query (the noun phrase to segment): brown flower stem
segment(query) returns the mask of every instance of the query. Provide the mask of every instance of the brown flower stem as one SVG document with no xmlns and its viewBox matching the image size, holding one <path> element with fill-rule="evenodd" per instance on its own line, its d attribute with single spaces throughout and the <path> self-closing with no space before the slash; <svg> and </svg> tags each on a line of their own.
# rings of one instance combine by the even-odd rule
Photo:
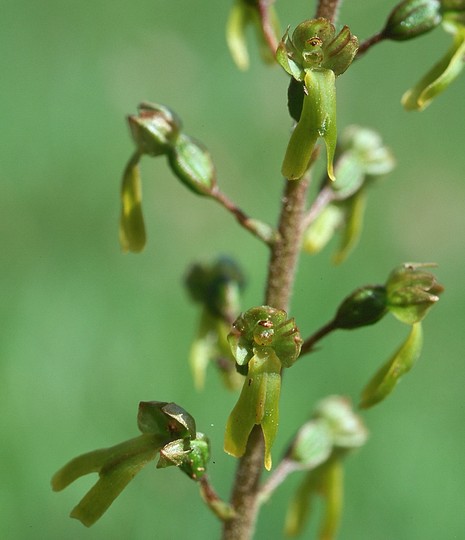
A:
<svg viewBox="0 0 465 540">
<path fill-rule="evenodd" d="M 276 37 L 275 33 L 271 19 L 269 10 L 274 0 L 258 0 L 257 5 L 260 17 L 263 33 L 264 36 L 271 53 L 274 55 L 278 46 L 278 41 Z"/>
<path fill-rule="evenodd" d="M 334 23 L 337 18 L 339 8 L 343 0 L 319 0 L 317 10 L 316 17 L 322 17 Z"/>
<path fill-rule="evenodd" d="M 297 181 L 286 181 L 285 185 L 279 224 L 279 237 L 273 245 L 270 259 L 265 300 L 265 304 L 288 311 L 300 250 L 303 229 L 302 224 L 309 182 L 308 178 Z M 264 444 L 261 426 L 255 425 L 251 433 L 244 456 L 240 459 L 237 470 L 231 498 L 231 503 L 236 513 L 235 517 L 225 522 L 223 532 L 223 540 L 249 540 L 253 535 L 259 507 L 258 500 L 261 473 L 263 469 Z"/>
<path fill-rule="evenodd" d="M 334 195 L 334 191 L 329 187 L 325 186 L 318 194 L 314 201 L 309 210 L 306 214 L 303 219 L 303 229 L 306 230 L 328 205 L 330 203 L 335 199 Z"/>
<path fill-rule="evenodd" d="M 210 195 L 215 200 L 229 212 L 232 214 L 240 225 L 266 244 L 271 247 L 276 240 L 277 234 L 276 230 L 264 223 L 249 216 L 239 208 L 223 193 L 217 188 L 217 187 L 212 190 Z"/>
<path fill-rule="evenodd" d="M 302 345 L 301 350 L 300 357 L 312 351 L 316 343 L 324 337 L 338 328 L 335 324 L 334 319 L 316 331 L 313 335 L 306 339 Z"/>
<path fill-rule="evenodd" d="M 298 470 L 299 468 L 296 463 L 288 459 L 284 458 L 274 470 L 260 490 L 259 499 L 259 503 L 260 505 L 266 502 L 271 497 L 274 492 L 286 479 L 290 474 Z"/>
<path fill-rule="evenodd" d="M 385 39 L 383 32 L 380 32 L 375 34 L 361 43 L 360 44 L 357 52 L 356 59 L 360 58 L 363 54 L 364 54 L 373 46 L 377 44 Z"/>
<path fill-rule="evenodd" d="M 285 181 L 285 185 L 278 228 L 279 235 L 272 245 L 265 296 L 265 304 L 288 311 L 290 303 L 300 251 L 303 231 L 303 221 L 309 182 L 307 178 L 296 181 Z M 244 456 L 240 459 L 236 473 L 231 498 L 231 503 L 236 513 L 234 517 L 224 523 L 223 534 L 223 540 L 250 540 L 254 533 L 259 507 L 260 479 L 263 469 L 264 443 L 261 427 L 256 425 L 252 430 Z M 317 17 L 324 17 L 332 21 L 335 20 L 341 0 L 320 0 L 318 6 Z"/>
</svg>

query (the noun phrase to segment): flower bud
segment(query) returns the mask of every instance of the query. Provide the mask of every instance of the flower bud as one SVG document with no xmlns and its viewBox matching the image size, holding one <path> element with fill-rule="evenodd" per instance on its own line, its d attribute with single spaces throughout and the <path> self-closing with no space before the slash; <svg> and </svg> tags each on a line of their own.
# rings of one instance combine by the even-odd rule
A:
<svg viewBox="0 0 465 540">
<path fill-rule="evenodd" d="M 441 10 L 441 2 L 438 0 L 405 0 L 394 8 L 389 17 L 385 27 L 382 33 L 385 38 L 400 41 L 411 39 L 419 36 L 433 29 L 440 24 L 442 19 Z"/>
<path fill-rule="evenodd" d="M 227 257 L 223 257 L 218 259 L 213 265 L 195 264 L 190 268 L 185 279 L 186 286 L 193 300 L 204 305 L 212 316 L 228 320 L 236 318 L 239 307 L 239 297 L 245 286 L 245 278 L 240 266 L 232 259 Z"/>
<path fill-rule="evenodd" d="M 314 417 L 319 419 L 327 424 L 330 430 L 333 446 L 342 449 L 351 449 L 360 447 L 367 441 L 368 433 L 366 428 L 360 416 L 356 415 L 353 410 L 351 403 L 348 399 L 340 396 L 328 396 L 319 402 L 315 410 Z"/>
<path fill-rule="evenodd" d="M 351 294 L 342 302 L 337 311 L 334 321 L 334 325 L 340 329 L 353 329 L 374 324 L 380 320 L 387 312 L 386 290 L 384 286 L 366 286 L 358 289 Z"/>
<path fill-rule="evenodd" d="M 168 155 L 168 162 L 173 172 L 178 178 L 183 183 L 193 192 L 200 195 L 209 195 L 216 185 L 216 174 L 213 162 L 209 153 L 202 143 L 184 134 L 180 134 L 173 145 L 169 150 Z"/>
<path fill-rule="evenodd" d="M 423 269 L 436 265 L 427 263 L 407 263 L 393 270 L 386 283 L 387 299 L 387 305 L 390 312 L 401 321 L 407 324 L 413 324 L 422 320 L 426 315 L 429 310 L 439 299 L 439 295 L 443 292 L 443 288 L 437 281 L 434 275 Z"/>
<path fill-rule="evenodd" d="M 189 360 L 196 388 L 200 390 L 204 388 L 205 376 L 208 365 L 213 362 L 219 371 L 226 386 L 231 389 L 235 389 L 242 384 L 242 377 L 237 373 L 234 359 L 227 338 L 230 328 L 231 322 L 236 318 L 240 308 L 240 298 L 244 285 L 245 279 L 239 266 L 231 259 L 224 257 L 211 265 L 195 264 L 190 268 L 185 280 L 186 285 L 192 299 L 202 305 L 201 315 L 198 330 L 190 349 Z"/>
<path fill-rule="evenodd" d="M 139 152 L 146 155 L 155 156 L 165 154 L 175 141 L 179 134 L 181 127 L 181 122 L 179 118 L 172 110 L 165 106 L 161 105 L 146 103 L 139 104 L 139 114 L 127 116 L 133 139 Z"/>
</svg>

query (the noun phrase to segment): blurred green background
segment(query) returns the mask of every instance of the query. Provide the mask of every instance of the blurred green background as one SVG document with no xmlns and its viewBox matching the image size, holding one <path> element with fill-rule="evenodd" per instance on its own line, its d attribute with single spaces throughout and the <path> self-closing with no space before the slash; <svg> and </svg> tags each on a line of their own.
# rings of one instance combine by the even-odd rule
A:
<svg viewBox="0 0 465 540">
<path fill-rule="evenodd" d="M 249 278 L 243 307 L 262 303 L 267 251 L 215 204 L 191 194 L 173 178 L 162 158 L 143 164 L 144 204 L 150 243 L 142 255 L 122 255 L 117 240 L 120 176 L 132 148 L 124 118 L 142 99 L 168 104 L 182 116 L 186 132 L 205 142 L 215 158 L 221 187 L 246 211 L 274 224 L 282 185 L 279 168 L 291 127 L 285 104 L 287 80 L 281 69 L 262 66 L 252 44 L 252 70 L 238 73 L 225 47 L 224 28 L 230 3 L 148 0 L 90 2 L 3 0 L 0 25 L 1 111 L 0 175 L 2 183 L 0 240 L 2 245 L 1 359 L 0 536 L 7 539 L 164 539 L 218 537 L 220 527 L 197 496 L 197 487 L 176 470 L 147 467 L 128 487 L 102 519 L 90 531 L 67 515 L 95 479 L 84 478 L 60 494 L 52 493 L 49 482 L 54 471 L 77 454 L 135 437 L 138 400 L 176 401 L 196 416 L 198 428 L 210 435 L 214 447 L 210 474 L 219 492 L 227 497 L 235 463 L 222 452 L 223 426 L 236 396 L 222 392 L 215 373 L 209 372 L 206 392 L 195 393 L 185 359 L 199 315 L 180 284 L 191 261 L 211 260 L 219 253 L 237 257 Z M 365 540 L 465 538 L 464 322 L 465 80 L 463 76 L 423 114 L 404 112 L 400 105 L 400 97 L 448 47 L 449 38 L 440 29 L 409 44 L 380 44 L 338 80 L 338 126 L 356 123 L 378 129 L 397 157 L 397 170 L 371 190 L 365 230 L 358 249 L 342 267 L 330 266 L 330 248 L 317 257 L 302 257 L 292 312 L 306 335 L 328 320 L 339 300 L 358 285 L 383 282 L 391 268 L 404 261 L 435 261 L 447 292 L 425 322 L 425 347 L 420 362 L 387 402 L 363 415 L 372 435 L 367 445 L 347 461 L 345 513 L 339 538 Z M 362 386 L 407 333 L 407 328 L 389 317 L 375 327 L 328 337 L 320 351 L 288 371 L 282 396 L 280 436 L 274 452 L 275 459 L 317 400 L 331 393 L 345 394 L 357 402 Z M 345 2 L 340 17 L 362 40 L 382 27 L 392 2 Z M 285 504 L 298 478 L 292 478 L 263 509 L 256 538 L 280 538 Z M 280 0 L 277 5 L 283 27 L 313 16 L 313 2 Z M 315 523 L 305 537 L 314 537 Z"/>
</svg>

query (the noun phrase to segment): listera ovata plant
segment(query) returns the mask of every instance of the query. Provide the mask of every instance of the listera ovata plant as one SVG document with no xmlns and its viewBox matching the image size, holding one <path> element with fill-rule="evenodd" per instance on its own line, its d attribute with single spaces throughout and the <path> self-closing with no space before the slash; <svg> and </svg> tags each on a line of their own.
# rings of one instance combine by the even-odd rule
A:
<svg viewBox="0 0 465 540">
<path fill-rule="evenodd" d="M 301 475 L 301 483 L 290 501 L 284 530 L 292 536 L 303 531 L 315 497 L 323 500 L 319 539 L 336 538 L 342 508 L 344 459 L 367 441 L 367 430 L 360 414 L 346 397 L 330 396 L 320 401 L 305 423 L 297 428 L 283 456 L 274 453 L 280 423 L 288 421 L 279 414 L 280 394 L 289 390 L 282 374 L 316 351 L 316 345 L 332 332 L 353 330 L 380 323 L 389 313 L 410 328 L 404 341 L 361 389 L 360 409 L 373 407 L 391 395 L 401 378 L 416 364 L 423 345 L 422 321 L 443 290 L 431 270 L 434 264 L 404 263 L 392 270 L 382 284 L 359 286 L 336 306 L 333 318 L 311 333 L 304 331 L 306 321 L 297 321 L 288 313 L 300 250 L 312 255 L 320 252 L 337 233 L 341 241 L 332 261 L 342 263 L 356 246 L 363 224 L 363 216 L 370 186 L 393 169 L 395 160 L 379 134 L 369 127 L 347 126 L 339 134 L 336 119 L 336 80 L 378 43 L 385 41 L 409 41 L 441 26 L 454 37 L 451 48 L 414 87 L 403 95 L 402 104 L 409 111 L 422 111 L 460 74 L 465 58 L 465 0 L 404 0 L 387 13 L 385 27 L 361 42 L 346 25 L 337 27 L 338 0 L 319 0 L 315 17 L 281 33 L 276 8 L 271 0 L 234 0 L 227 26 L 227 43 L 240 70 L 250 66 L 246 35 L 247 27 L 254 27 L 262 57 L 270 64 L 279 65 L 289 80 L 288 109 L 294 125 L 283 157 L 284 197 L 277 227 L 245 214 L 221 189 L 214 162 L 206 147 L 186 132 L 179 116 L 166 105 L 142 102 L 136 114 L 127 117 L 135 148 L 124 170 L 121 192 L 120 241 L 123 252 L 139 253 L 146 245 L 139 164 L 142 158 L 165 156 L 174 177 L 195 194 L 217 202 L 270 251 L 265 299 L 256 305 L 245 309 L 240 303 L 246 280 L 238 263 L 227 257 L 191 265 L 184 282 L 192 301 L 199 305 L 199 324 L 190 352 L 186 351 L 196 388 L 205 391 L 205 372 L 213 365 L 227 389 L 239 392 L 235 407 L 225 413 L 224 451 L 239 460 L 230 500 L 225 502 L 214 489 L 208 471 L 210 444 L 207 434 L 198 431 L 193 416 L 177 404 L 163 401 L 140 402 L 137 425 L 141 434 L 115 446 L 86 453 L 70 461 L 53 476 L 52 487 L 58 492 L 83 475 L 98 473 L 98 481 L 70 513 L 88 527 L 102 517 L 117 496 L 143 467 L 156 461 L 157 468 L 176 467 L 198 484 L 203 501 L 222 523 L 224 540 L 245 540 L 252 537 L 259 510 L 291 472 Z M 326 171 L 313 200 L 308 203 L 308 191 L 313 166 L 325 146 Z M 264 468 L 270 472 L 263 483 L 261 477 Z"/>
</svg>

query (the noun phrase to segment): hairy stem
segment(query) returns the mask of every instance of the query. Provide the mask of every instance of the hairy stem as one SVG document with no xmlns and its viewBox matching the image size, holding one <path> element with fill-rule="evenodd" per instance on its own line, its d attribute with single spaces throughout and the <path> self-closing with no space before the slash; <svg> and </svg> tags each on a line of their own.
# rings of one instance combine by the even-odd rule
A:
<svg viewBox="0 0 465 540">
<path fill-rule="evenodd" d="M 286 181 L 279 223 L 279 238 L 273 245 L 270 259 L 265 300 L 266 304 L 287 311 L 289 307 L 300 250 L 303 229 L 302 225 L 309 182 L 306 178 L 299 181 Z M 249 438 L 246 452 L 239 462 L 232 493 L 231 502 L 237 515 L 224 524 L 223 540 L 248 540 L 252 537 L 259 508 L 258 499 L 260 484 L 260 479 L 263 468 L 264 444 L 261 426 L 255 426 Z"/>
<path fill-rule="evenodd" d="M 280 235 L 273 244 L 269 263 L 265 299 L 265 304 L 288 311 L 292 294 L 302 238 L 305 207 L 309 183 L 306 177 L 298 181 L 285 181 L 285 185 L 278 230 Z M 253 535 L 259 508 L 260 479 L 263 468 L 264 442 L 261 427 L 256 425 L 253 429 L 249 438 L 245 454 L 239 461 L 232 492 L 231 503 L 236 513 L 234 517 L 224 523 L 223 540 L 250 540 Z M 316 17 L 324 17 L 333 22 L 336 18 L 338 8 L 342 0 L 320 0 L 318 6 Z"/>
<path fill-rule="evenodd" d="M 300 355 L 301 356 L 310 352 L 314 349 L 315 344 L 319 341 L 324 337 L 332 332 L 338 328 L 333 320 L 326 324 L 313 334 L 313 335 L 306 339 L 302 345 Z"/>
<path fill-rule="evenodd" d="M 299 181 L 287 181 L 284 192 L 280 220 L 278 229 L 280 236 L 272 249 L 269 265 L 265 303 L 270 306 L 288 311 L 298 259 L 300 252 L 303 229 L 303 219 L 309 182 L 306 178 Z"/>
<path fill-rule="evenodd" d="M 259 12 L 262 27 L 265 39 L 268 46 L 273 57 L 275 53 L 278 46 L 278 40 L 277 40 L 270 15 L 270 7 L 275 0 L 258 0 L 257 5 Z"/>
<path fill-rule="evenodd" d="M 338 11 L 342 0 L 319 0 L 317 10 L 316 17 L 320 17 L 325 18 L 333 22 L 337 19 Z"/>
<path fill-rule="evenodd" d="M 358 59 L 359 58 L 364 54 L 373 46 L 377 44 L 385 39 L 383 32 L 379 32 L 364 41 L 360 44 L 358 49 L 356 58 Z"/>
</svg>

